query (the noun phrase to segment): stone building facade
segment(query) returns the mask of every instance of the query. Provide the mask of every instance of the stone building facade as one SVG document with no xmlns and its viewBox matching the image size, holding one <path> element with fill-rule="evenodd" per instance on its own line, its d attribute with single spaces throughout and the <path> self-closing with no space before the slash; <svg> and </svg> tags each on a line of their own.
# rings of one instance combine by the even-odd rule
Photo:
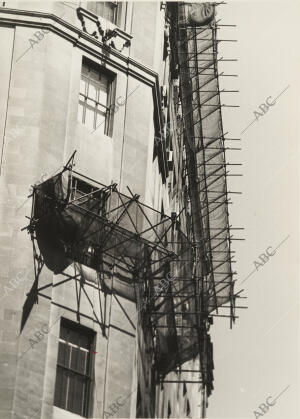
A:
<svg viewBox="0 0 300 419">
<path fill-rule="evenodd" d="M 45 266 L 40 274 L 39 288 L 44 288 L 21 330 L 23 306 L 35 280 L 32 244 L 25 227 L 31 212 L 32 185 L 40 184 L 61 170 L 76 149 L 75 170 L 106 185 L 117 183 L 119 192 L 129 195 L 127 187 L 145 204 L 164 214 L 179 213 L 186 204 L 183 147 L 177 135 L 177 111 L 174 106 L 178 97 L 178 83 L 172 75 L 167 8 L 165 2 L 41 2 L 7 1 L 0 8 L 0 46 L 2 61 L 0 68 L 0 141 L 1 145 L 0 188 L 0 257 L 1 287 L 0 322 L 0 369 L 1 373 L 0 414 L 1 419 L 49 418 L 54 419 L 85 417 L 204 417 L 207 401 L 206 390 L 199 379 L 200 363 L 198 358 L 188 361 L 182 374 L 168 373 L 164 383 L 157 383 L 145 337 L 142 333 L 137 314 L 139 308 L 135 302 L 111 294 L 100 297 L 106 317 L 106 335 L 99 326 L 100 308 L 93 303 L 100 293 L 92 279 L 87 282 L 78 307 L 78 290 L 72 281 L 64 281 L 64 273 L 55 274 Z M 65 272 L 74 274 L 70 265 Z M 183 220 L 188 225 L 188 213 Z"/>
</svg>

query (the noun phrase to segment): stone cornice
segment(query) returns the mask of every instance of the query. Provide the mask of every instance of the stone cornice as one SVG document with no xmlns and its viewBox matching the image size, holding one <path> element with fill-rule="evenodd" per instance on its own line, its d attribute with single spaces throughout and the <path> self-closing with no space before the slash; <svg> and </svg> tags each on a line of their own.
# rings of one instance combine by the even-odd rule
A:
<svg viewBox="0 0 300 419">
<path fill-rule="evenodd" d="M 22 10 L 16 9 L 0 8 L 0 23 L 12 26 L 22 26 L 50 30 L 60 36 L 73 43 L 76 47 L 87 50 L 93 55 L 98 57 L 99 59 L 104 60 L 112 66 L 137 78 L 141 81 L 150 86 L 154 85 L 158 79 L 158 74 L 152 70 L 131 58 L 106 45 L 92 36 L 66 21 L 61 17 L 50 13 Z M 124 31 L 119 30 L 120 34 Z"/>
<path fill-rule="evenodd" d="M 154 71 L 128 56 L 127 56 L 108 46 L 82 30 L 71 24 L 63 19 L 63 15 L 59 16 L 49 13 L 15 9 L 0 7 L 0 24 L 11 26 L 21 26 L 49 30 L 70 42 L 79 49 L 88 53 L 98 59 L 127 74 L 152 88 L 155 118 L 158 132 L 163 132 L 163 119 L 161 107 L 161 100 L 158 74 Z M 164 181 L 168 172 L 165 156 L 165 152 L 162 152 L 162 165 L 161 170 Z M 164 144 L 163 137 L 160 145 Z"/>
</svg>

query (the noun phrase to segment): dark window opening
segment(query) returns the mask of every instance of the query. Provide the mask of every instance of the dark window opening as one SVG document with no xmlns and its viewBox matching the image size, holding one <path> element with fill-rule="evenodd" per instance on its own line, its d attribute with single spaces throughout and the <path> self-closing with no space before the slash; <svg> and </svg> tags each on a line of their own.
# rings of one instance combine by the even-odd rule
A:
<svg viewBox="0 0 300 419">
<path fill-rule="evenodd" d="M 184 397 L 187 392 L 186 384 L 184 382 L 183 387 L 183 395 Z"/>
<path fill-rule="evenodd" d="M 71 180 L 71 192 L 70 201 L 81 208 L 86 210 L 90 220 L 87 225 L 91 225 L 93 219 L 97 216 L 99 216 L 105 219 L 106 215 L 108 198 L 108 193 L 99 185 L 94 186 L 72 175 Z M 69 257 L 73 259 L 75 258 L 78 262 L 98 270 L 102 260 L 101 252 L 99 244 L 97 241 L 97 235 L 92 235 L 89 233 L 90 240 L 88 241 L 79 239 L 76 248 L 68 249 L 67 252 L 70 251 Z"/>
<path fill-rule="evenodd" d="M 84 207 L 87 206 L 89 210 L 93 211 L 96 214 L 104 216 L 106 208 L 106 204 L 108 196 L 107 192 L 103 191 L 103 189 L 99 184 L 99 187 L 93 186 L 86 182 L 73 176 L 71 183 L 71 201 L 75 199 L 79 205 Z"/>
<path fill-rule="evenodd" d="M 93 366 L 93 360 L 90 353 L 94 350 L 95 333 L 89 329 L 67 320 L 62 319 L 60 331 L 57 365 L 54 401 L 54 405 L 60 408 L 85 417 L 88 417 L 91 410 L 92 380 Z"/>
</svg>

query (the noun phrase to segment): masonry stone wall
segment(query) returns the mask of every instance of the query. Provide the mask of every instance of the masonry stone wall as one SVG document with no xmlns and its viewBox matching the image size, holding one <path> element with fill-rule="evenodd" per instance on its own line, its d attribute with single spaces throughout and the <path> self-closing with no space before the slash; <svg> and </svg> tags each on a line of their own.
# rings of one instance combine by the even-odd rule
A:
<svg viewBox="0 0 300 419">
<path fill-rule="evenodd" d="M 103 65 L 101 61 L 87 51 L 82 51 L 60 35 L 49 32 L 30 48 L 30 41 L 37 29 L 20 25 L 13 27 L 0 27 L 3 50 L 1 69 L 0 129 L 2 150 L 0 189 L 1 193 L 0 214 L 1 235 L 0 250 L 1 293 L 0 316 L 0 370 L 2 379 L 0 385 L 0 416 L 4 419 L 24 419 L 34 414 L 38 417 L 58 419 L 77 416 L 53 406 L 59 331 L 61 317 L 76 321 L 76 292 L 74 280 L 59 286 L 46 288 L 31 313 L 21 334 L 20 329 L 23 304 L 34 280 L 32 245 L 28 233 L 20 230 L 28 224 L 31 210 L 30 186 L 45 180 L 59 171 L 76 148 L 76 170 L 105 184 L 116 181 L 123 193 L 128 193 L 127 186 L 143 200 L 160 209 L 161 199 L 156 200 L 157 190 L 161 197 L 166 189 L 158 174 L 156 185 L 150 187 L 149 176 L 158 170 L 157 162 L 152 162 L 154 123 L 153 87 L 124 71 L 105 64 L 117 77 L 116 96 L 126 98 L 129 93 L 137 89 L 114 116 L 113 138 L 105 136 L 98 132 L 92 133 L 77 120 L 78 97 L 82 57 L 88 57 Z M 82 297 L 80 322 L 97 332 L 95 363 L 95 376 L 94 417 L 103 417 L 103 413 L 117 398 L 130 393 L 136 384 L 136 345 L 135 332 L 115 298 L 107 296 L 108 339 L 103 337 L 87 298 Z M 142 13 L 143 8 L 137 4 L 133 10 L 133 27 L 132 56 L 143 65 L 152 69 L 162 51 L 156 47 L 162 42 L 154 31 L 160 14 L 158 5 L 149 2 L 146 15 Z M 39 287 L 54 284 L 62 280 L 62 275 L 54 275 L 44 266 L 39 279 Z M 115 416 L 124 417 L 134 414 L 136 392 Z M 135 324 L 136 310 L 134 303 L 118 298 L 121 304 Z M 29 340 L 46 325 L 51 329 L 40 342 L 34 344 Z M 93 286 L 87 285 L 87 292 L 91 300 L 95 302 L 96 312 L 99 318 L 98 295 Z M 60 14 L 60 7 L 53 3 L 45 3 L 40 11 Z M 79 24 L 70 8 L 66 9 L 66 18 L 71 22 Z M 31 5 L 12 2 L 12 6 L 30 11 Z M 13 286 L 9 281 L 18 278 Z"/>
</svg>

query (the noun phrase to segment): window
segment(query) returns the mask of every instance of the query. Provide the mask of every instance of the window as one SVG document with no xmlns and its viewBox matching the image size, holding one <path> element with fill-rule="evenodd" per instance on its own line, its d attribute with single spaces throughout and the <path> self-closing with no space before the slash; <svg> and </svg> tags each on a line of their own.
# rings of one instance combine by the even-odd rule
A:
<svg viewBox="0 0 300 419">
<path fill-rule="evenodd" d="M 100 16 L 115 24 L 117 24 L 118 5 L 116 1 L 114 2 L 89 1 L 87 3 L 87 9 L 92 12 L 98 16 Z"/>
<path fill-rule="evenodd" d="M 84 239 L 84 237 L 78 238 L 78 246 L 75 248 L 71 246 L 66 249 L 68 257 L 76 261 L 94 269 L 98 269 L 100 261 L 102 260 L 102 253 L 99 244 L 99 235 L 101 232 L 98 227 L 95 232 L 95 224 L 92 228 L 93 222 L 98 216 L 106 218 L 107 201 L 109 196 L 106 189 L 103 188 L 103 185 L 98 184 L 92 185 L 83 180 L 72 175 L 70 179 L 71 187 L 70 202 L 73 202 L 85 211 L 86 209 L 89 219 L 87 226 L 89 233 L 87 233 L 87 239 Z M 98 234 L 92 234 L 93 231 Z"/>
<path fill-rule="evenodd" d="M 81 122 L 93 131 L 96 130 L 105 134 L 111 136 L 111 129 L 113 112 L 110 112 L 111 109 L 112 97 L 113 77 L 101 69 L 101 67 L 85 59 L 83 61 L 80 88 L 79 99 L 78 120 Z"/>
<path fill-rule="evenodd" d="M 89 415 L 92 390 L 92 375 L 93 365 L 91 353 L 94 348 L 94 338 L 95 334 L 91 331 L 75 323 L 62 319 L 60 332 L 55 389 L 54 405 L 61 408 L 85 417 Z"/>
<path fill-rule="evenodd" d="M 106 190 L 103 190 L 103 185 L 98 185 L 94 186 L 79 178 L 72 176 L 71 181 L 71 201 L 76 200 L 79 205 L 89 210 L 98 215 L 105 216 L 106 210 L 106 205 L 108 197 L 108 194 Z"/>
</svg>

